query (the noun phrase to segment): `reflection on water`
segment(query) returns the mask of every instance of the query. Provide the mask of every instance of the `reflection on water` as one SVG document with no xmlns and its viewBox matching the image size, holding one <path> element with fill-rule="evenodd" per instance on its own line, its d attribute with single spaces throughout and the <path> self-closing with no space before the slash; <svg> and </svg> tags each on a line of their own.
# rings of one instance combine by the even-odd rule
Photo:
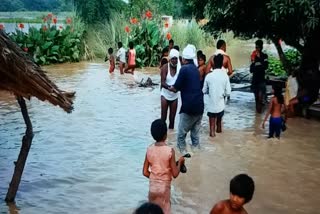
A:
<svg viewBox="0 0 320 214">
<path fill-rule="evenodd" d="M 25 213 L 130 213 L 136 206 L 147 198 L 148 182 L 142 175 L 142 165 L 147 147 L 152 141 L 149 131 L 151 122 L 160 116 L 160 100 L 158 87 L 153 88 L 140 88 L 136 86 L 131 75 L 109 74 L 105 64 L 81 63 L 58 65 L 47 67 L 49 75 L 62 89 L 76 90 L 76 96 L 73 114 L 67 114 L 60 109 L 32 98 L 27 104 L 34 127 L 35 136 L 17 196 L 17 207 L 13 210 Z M 288 129 L 280 141 L 266 141 L 266 130 L 260 129 L 262 115 L 255 115 L 254 110 L 254 100 L 251 94 L 240 92 L 233 92 L 224 117 L 224 132 L 213 139 L 208 137 L 208 119 L 204 115 L 201 136 L 202 150 L 196 153 L 187 161 L 188 173 L 182 175 L 173 183 L 172 200 L 173 213 L 208 213 L 215 201 L 228 197 L 229 180 L 237 173 L 248 172 L 256 182 L 257 190 L 252 202 L 247 205 L 249 213 L 316 213 L 320 208 L 320 198 L 318 194 L 320 170 L 319 151 L 320 123 L 302 119 L 291 119 L 288 125 Z M 17 157 L 25 128 L 21 114 L 13 96 L 5 93 L 0 93 L 0 197 L 4 198 L 13 172 L 13 162 Z M 168 144 L 175 145 L 176 134 L 174 130 L 168 134 Z M 0 201 L 0 213 L 8 213 L 10 208 Z M 149 74 L 153 80 L 159 81 L 158 74 Z"/>
</svg>

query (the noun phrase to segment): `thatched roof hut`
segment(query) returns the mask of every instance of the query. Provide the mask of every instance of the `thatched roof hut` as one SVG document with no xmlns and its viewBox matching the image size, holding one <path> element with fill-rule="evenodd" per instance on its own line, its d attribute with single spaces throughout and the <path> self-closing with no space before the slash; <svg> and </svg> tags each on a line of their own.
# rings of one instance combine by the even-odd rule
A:
<svg viewBox="0 0 320 214">
<path fill-rule="evenodd" d="M 71 113 L 72 107 L 72 101 L 68 94 L 63 92 L 50 80 L 42 69 L 30 59 L 28 55 L 16 44 L 10 40 L 4 31 L 0 30 L 0 90 L 4 90 L 12 92 L 16 95 L 21 96 L 28 99 L 32 96 L 36 97 L 43 101 L 47 100 L 54 105 L 58 105 L 66 111 Z"/>
<path fill-rule="evenodd" d="M 71 99 L 75 93 L 69 93 L 59 90 L 57 86 L 51 81 L 49 79 L 43 70 L 36 64 L 32 61 L 26 53 L 22 51 L 20 47 L 10 40 L 8 36 L 0 29 L 0 89 L 14 93 L 20 106 L 21 110 L 26 126 L 26 132 L 22 139 L 22 144 L 18 158 L 15 164 L 14 172 L 5 200 L 8 202 L 13 202 L 15 198 L 20 183 L 24 168 L 31 145 L 33 137 L 33 133 L 32 124 L 30 119 L 28 113 L 24 98 L 29 99 L 32 95 L 43 101 L 47 100 L 54 105 L 58 105 L 68 113 L 72 112 L 72 105 L 73 103 Z"/>
</svg>

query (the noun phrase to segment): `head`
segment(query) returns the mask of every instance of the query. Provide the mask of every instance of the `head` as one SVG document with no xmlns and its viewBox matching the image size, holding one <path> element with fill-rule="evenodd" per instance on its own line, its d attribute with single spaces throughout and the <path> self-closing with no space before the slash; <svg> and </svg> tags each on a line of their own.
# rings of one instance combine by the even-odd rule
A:
<svg viewBox="0 0 320 214">
<path fill-rule="evenodd" d="M 178 45 L 174 45 L 173 48 L 173 49 L 177 49 L 175 50 L 180 51 L 180 49 Z"/>
<path fill-rule="evenodd" d="M 206 55 L 202 54 L 201 53 L 198 57 L 198 65 L 201 66 L 205 64 L 206 62 Z"/>
<path fill-rule="evenodd" d="M 169 42 L 169 49 L 172 49 L 174 45 L 174 40 L 170 39 Z"/>
<path fill-rule="evenodd" d="M 197 53 L 197 58 L 199 58 L 199 56 L 203 55 L 203 54 L 202 50 L 198 50 Z"/>
<path fill-rule="evenodd" d="M 215 55 L 213 60 L 214 62 L 215 68 L 219 68 L 218 69 L 222 68 L 223 62 L 223 55 L 221 54 L 217 54 L 219 55 Z"/>
<path fill-rule="evenodd" d="M 194 58 L 195 60 L 196 54 L 196 49 L 194 45 L 188 44 L 183 50 L 182 55 L 182 59 L 183 57 L 184 64 L 193 63 Z"/>
<path fill-rule="evenodd" d="M 220 49 L 226 52 L 226 42 L 223 40 L 218 40 L 216 47 L 218 49 Z"/>
<path fill-rule="evenodd" d="M 179 51 L 178 51 L 175 49 L 171 49 L 169 55 L 169 60 L 170 66 L 175 68 L 175 66 L 176 68 L 178 63 L 179 57 Z"/>
<path fill-rule="evenodd" d="M 254 182 L 252 178 L 246 174 L 240 174 L 236 176 L 230 181 L 230 196 L 231 208 L 235 210 L 237 210 L 241 209 L 243 205 L 251 201 L 254 191 L 255 187 Z"/>
<path fill-rule="evenodd" d="M 118 48 L 122 48 L 123 46 L 122 42 L 118 42 Z"/>
<path fill-rule="evenodd" d="M 153 203 L 147 202 L 146 202 L 143 204 L 135 210 L 134 214 L 163 214 L 163 211 L 159 205 Z"/>
<path fill-rule="evenodd" d="M 129 48 L 132 49 L 134 48 L 134 46 L 133 42 L 129 42 Z"/>
<path fill-rule="evenodd" d="M 110 47 L 108 50 L 108 54 L 110 54 L 110 56 L 113 52 L 113 49 Z"/>
<path fill-rule="evenodd" d="M 263 41 L 259 39 L 259 41 L 258 39 L 255 43 L 255 47 L 257 51 L 261 52 L 263 48 Z"/>
<path fill-rule="evenodd" d="M 169 47 L 165 47 L 164 49 L 163 47 L 162 53 L 162 57 L 167 57 L 169 54 Z"/>
<path fill-rule="evenodd" d="M 272 87 L 272 92 L 277 99 L 279 104 L 283 104 L 284 102 L 284 98 L 282 94 L 282 86 L 278 84 L 273 84 Z"/>
<path fill-rule="evenodd" d="M 156 119 L 158 120 L 153 121 L 151 125 L 151 134 L 155 141 L 158 142 L 166 140 L 167 134 L 167 127 L 166 122 L 160 119 Z"/>
</svg>

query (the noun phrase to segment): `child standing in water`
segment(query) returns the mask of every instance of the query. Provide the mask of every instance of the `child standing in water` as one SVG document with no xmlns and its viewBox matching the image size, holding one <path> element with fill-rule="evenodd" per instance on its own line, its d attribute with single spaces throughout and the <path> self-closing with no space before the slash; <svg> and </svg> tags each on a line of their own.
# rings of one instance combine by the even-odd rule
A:
<svg viewBox="0 0 320 214">
<path fill-rule="evenodd" d="M 206 55 L 205 55 L 201 53 L 201 55 L 200 53 L 197 57 L 198 63 L 198 69 L 200 73 L 200 77 L 201 87 L 203 87 L 204 80 L 205 76 L 206 72 L 205 74 L 206 68 Z"/>
<path fill-rule="evenodd" d="M 124 71 L 125 73 L 129 73 L 134 74 L 135 66 L 136 52 L 134 48 L 133 42 L 129 42 L 128 60 L 128 65 Z M 131 72 L 129 72 L 129 69 L 131 69 Z"/>
<path fill-rule="evenodd" d="M 270 114 L 269 127 L 269 134 L 268 138 L 273 138 L 274 136 L 280 139 L 281 128 L 283 120 L 282 116 L 281 118 L 282 111 L 285 111 L 284 98 L 282 94 L 282 89 L 281 87 L 277 85 L 273 85 L 272 90 L 272 91 L 274 95 L 271 100 L 270 102 L 268 111 L 264 119 L 262 126 L 262 128 L 265 128 L 265 123 L 269 116 Z"/>
<path fill-rule="evenodd" d="M 213 60 L 215 68 L 214 70 L 207 74 L 204 81 L 204 85 L 202 90 L 205 96 L 207 96 L 206 103 L 205 102 L 206 109 L 208 113 L 207 114 L 209 118 L 210 134 L 211 137 L 215 137 L 215 132 L 220 133 L 222 132 L 222 119 L 224 114 L 225 104 L 225 97 L 228 97 L 231 93 L 231 89 L 229 77 L 223 68 L 223 55 L 219 54 L 214 56 Z"/>
<path fill-rule="evenodd" d="M 110 65 L 109 69 L 109 73 L 113 73 L 115 68 L 115 59 L 113 54 L 113 50 L 111 47 L 108 49 L 109 59 Z M 107 57 L 106 55 L 105 61 L 107 61 Z"/>
<path fill-rule="evenodd" d="M 122 42 L 118 42 L 118 48 L 119 48 L 116 57 L 117 55 L 117 60 L 119 60 L 119 66 L 120 74 L 122 74 L 125 72 L 123 71 L 126 63 L 126 51 L 123 47 L 123 46 Z"/>
<path fill-rule="evenodd" d="M 247 212 L 243 207 L 246 203 L 250 202 L 253 196 L 254 191 L 255 187 L 254 182 L 252 178 L 245 174 L 240 174 L 236 176 L 230 181 L 230 198 L 226 200 L 221 201 L 216 204 L 215 204 L 210 213 L 211 214 L 247 214 Z"/>
<path fill-rule="evenodd" d="M 153 137 L 156 142 L 150 146 L 149 146 L 147 150 L 143 168 L 143 175 L 149 179 L 149 196 L 148 194 L 149 201 L 158 205 L 161 207 L 165 214 L 170 214 L 171 204 L 170 200 L 171 192 L 171 183 L 172 177 L 175 178 L 179 175 L 181 165 L 184 164 L 184 157 L 180 157 L 176 166 L 175 152 L 174 149 L 170 147 L 166 144 L 167 132 L 167 126 L 165 122 L 161 119 L 157 119 L 152 123 L 151 128 L 151 133 Z"/>
</svg>

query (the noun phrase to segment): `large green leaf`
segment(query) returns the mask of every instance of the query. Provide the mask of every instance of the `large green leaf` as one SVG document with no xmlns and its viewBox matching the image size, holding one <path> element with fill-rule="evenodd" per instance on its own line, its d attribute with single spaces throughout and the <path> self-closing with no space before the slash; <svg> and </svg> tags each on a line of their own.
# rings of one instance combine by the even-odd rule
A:
<svg viewBox="0 0 320 214">
<path fill-rule="evenodd" d="M 57 30 L 53 29 L 55 30 L 50 31 L 50 32 L 47 39 L 50 40 L 54 39 L 57 33 Z"/>
<path fill-rule="evenodd" d="M 45 64 L 46 60 L 44 56 L 42 56 L 39 58 L 42 64 Z"/>
<path fill-rule="evenodd" d="M 54 51 L 52 52 L 57 51 L 58 51 L 60 47 L 59 45 L 53 45 L 51 49 L 51 51 Z"/>
<path fill-rule="evenodd" d="M 52 44 L 54 42 L 49 41 L 51 42 L 45 42 L 45 44 L 40 47 L 44 50 L 47 50 Z"/>
</svg>

